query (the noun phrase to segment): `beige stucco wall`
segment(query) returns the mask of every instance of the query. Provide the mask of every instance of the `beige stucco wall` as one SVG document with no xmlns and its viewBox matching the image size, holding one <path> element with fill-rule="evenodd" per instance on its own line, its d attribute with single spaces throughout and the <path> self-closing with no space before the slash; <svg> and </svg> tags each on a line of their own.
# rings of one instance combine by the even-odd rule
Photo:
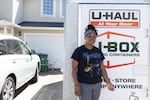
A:
<svg viewBox="0 0 150 100">
<path fill-rule="evenodd" d="M 44 33 L 44 34 L 47 33 L 47 34 L 64 34 L 64 29 L 58 29 L 58 30 L 56 29 L 56 30 L 51 30 L 51 29 L 22 29 L 22 30 L 15 30 L 18 31 L 16 32 L 18 34 L 16 36 L 19 37 L 20 39 L 24 40 L 24 33 L 35 33 L 35 34 L 41 34 Z M 17 32 L 18 32 L 18 33 Z"/>
<path fill-rule="evenodd" d="M 23 21 L 31 21 L 48 22 L 63 22 L 64 20 L 64 16 L 63 18 L 60 14 L 60 0 L 54 0 L 55 2 L 55 15 L 53 16 L 43 16 L 41 13 L 41 8 L 42 10 L 41 5 L 42 1 L 40 0 L 0 0 L 0 19 L 3 19 L 13 23 L 16 23 L 17 24 Z"/>
<path fill-rule="evenodd" d="M 60 0 L 56 0 L 56 3 L 55 16 L 42 16 L 41 13 L 41 8 L 42 10 L 41 5 L 42 1 L 40 0 L 24 0 L 24 21 L 35 21 L 50 22 L 63 22 L 64 18 L 62 17 L 60 17 Z"/>
<path fill-rule="evenodd" d="M 40 30 L 34 29 L 22 29 L 22 33 L 49 33 L 62 34 L 64 33 L 64 30 L 46 30 L 38 29 Z"/>
<path fill-rule="evenodd" d="M 12 20 L 12 4 L 13 0 L 0 0 L 0 19 L 3 19 L 11 22 Z"/>
</svg>

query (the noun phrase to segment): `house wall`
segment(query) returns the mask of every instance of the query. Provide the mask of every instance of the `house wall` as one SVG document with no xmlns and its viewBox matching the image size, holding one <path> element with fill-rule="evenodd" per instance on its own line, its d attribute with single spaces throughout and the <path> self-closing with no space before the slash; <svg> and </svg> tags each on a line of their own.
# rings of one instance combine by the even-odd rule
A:
<svg viewBox="0 0 150 100">
<path fill-rule="evenodd" d="M 53 64 L 55 65 L 51 67 L 58 68 L 59 68 L 63 69 L 64 65 L 64 33 L 63 35 L 64 31 L 63 29 L 55 30 L 45 29 L 47 30 L 40 29 L 36 30 L 38 29 L 23 29 L 22 32 L 22 36 L 21 34 L 20 38 L 23 38 L 24 42 L 27 43 L 27 44 L 30 48 L 34 50 L 38 53 L 41 53 L 48 54 L 48 63 Z M 40 47 L 45 47 L 43 48 Z"/>
<path fill-rule="evenodd" d="M 23 21 L 23 0 L 14 0 L 10 0 L 14 2 L 11 4 L 13 5 L 12 10 L 13 8 L 12 13 L 12 23 L 16 23 L 17 24 Z M 9 1 L 11 1 L 9 0 L 7 0 Z M 24 1 L 25 1 L 26 0 L 24 0 Z"/>
<path fill-rule="evenodd" d="M 23 20 L 23 0 L 0 0 L 0 19 L 3 19 L 8 21 L 14 23 L 18 24 L 19 23 Z"/>
<path fill-rule="evenodd" d="M 41 7 L 42 5 L 42 1 L 40 0 L 24 0 L 24 21 L 33 21 L 48 22 L 63 22 L 64 18 L 62 17 L 60 17 L 60 0 L 54 0 L 56 1 L 55 12 L 55 16 L 44 16 L 41 14 L 41 10 L 43 8 Z"/>
<path fill-rule="evenodd" d="M 44 29 L 39 29 L 37 30 L 37 29 L 21 29 L 21 30 L 16 30 L 17 33 L 18 33 L 17 36 L 23 40 L 26 38 L 24 37 L 25 34 L 24 33 L 41 34 L 42 33 L 50 34 L 53 33 L 53 34 L 63 34 L 64 33 L 64 29 L 61 30 L 44 30 Z M 19 33 L 19 31 L 21 32 Z M 18 32 L 17 31 L 18 31 Z"/>
<path fill-rule="evenodd" d="M 3 19 L 11 22 L 12 20 L 12 4 L 13 0 L 0 0 L 0 19 Z"/>
</svg>

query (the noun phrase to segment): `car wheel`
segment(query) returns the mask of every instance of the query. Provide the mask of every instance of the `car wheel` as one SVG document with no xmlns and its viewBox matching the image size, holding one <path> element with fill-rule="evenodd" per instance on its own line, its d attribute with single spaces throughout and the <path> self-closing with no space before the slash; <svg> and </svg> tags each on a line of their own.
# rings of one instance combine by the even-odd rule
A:
<svg viewBox="0 0 150 100">
<path fill-rule="evenodd" d="M 38 71 L 38 67 L 37 69 L 34 76 L 30 81 L 31 84 L 36 83 L 38 80 L 39 72 Z"/>
<path fill-rule="evenodd" d="M 0 100 L 13 100 L 15 93 L 15 83 L 12 77 L 8 77 L 5 81 L 3 86 L 2 89 L 0 97 Z"/>
</svg>

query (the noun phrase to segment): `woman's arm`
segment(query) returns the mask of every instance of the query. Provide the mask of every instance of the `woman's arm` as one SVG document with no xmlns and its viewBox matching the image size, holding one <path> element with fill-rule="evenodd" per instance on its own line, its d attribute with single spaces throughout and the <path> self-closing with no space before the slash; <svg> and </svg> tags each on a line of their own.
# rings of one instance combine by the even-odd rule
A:
<svg viewBox="0 0 150 100">
<path fill-rule="evenodd" d="M 114 86 L 110 81 L 107 74 L 105 67 L 103 63 L 104 62 L 101 62 L 101 66 L 102 76 L 104 80 L 107 84 L 107 86 L 109 90 L 114 91 Z"/>
<path fill-rule="evenodd" d="M 80 89 L 79 84 L 77 79 L 77 75 L 78 63 L 76 60 L 72 59 L 72 76 L 74 84 L 74 89 L 75 95 L 80 96 Z"/>
<path fill-rule="evenodd" d="M 72 76 L 74 83 L 74 85 L 78 84 L 77 75 L 78 62 L 76 60 L 72 59 Z"/>
</svg>

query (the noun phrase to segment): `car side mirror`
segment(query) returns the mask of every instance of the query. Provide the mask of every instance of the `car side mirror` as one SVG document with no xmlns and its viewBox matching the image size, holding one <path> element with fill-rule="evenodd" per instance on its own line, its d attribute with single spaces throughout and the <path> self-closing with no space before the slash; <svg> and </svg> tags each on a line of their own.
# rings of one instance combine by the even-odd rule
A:
<svg viewBox="0 0 150 100">
<path fill-rule="evenodd" d="M 35 54 L 37 54 L 35 50 L 32 49 L 30 53 L 30 55 Z"/>
</svg>

